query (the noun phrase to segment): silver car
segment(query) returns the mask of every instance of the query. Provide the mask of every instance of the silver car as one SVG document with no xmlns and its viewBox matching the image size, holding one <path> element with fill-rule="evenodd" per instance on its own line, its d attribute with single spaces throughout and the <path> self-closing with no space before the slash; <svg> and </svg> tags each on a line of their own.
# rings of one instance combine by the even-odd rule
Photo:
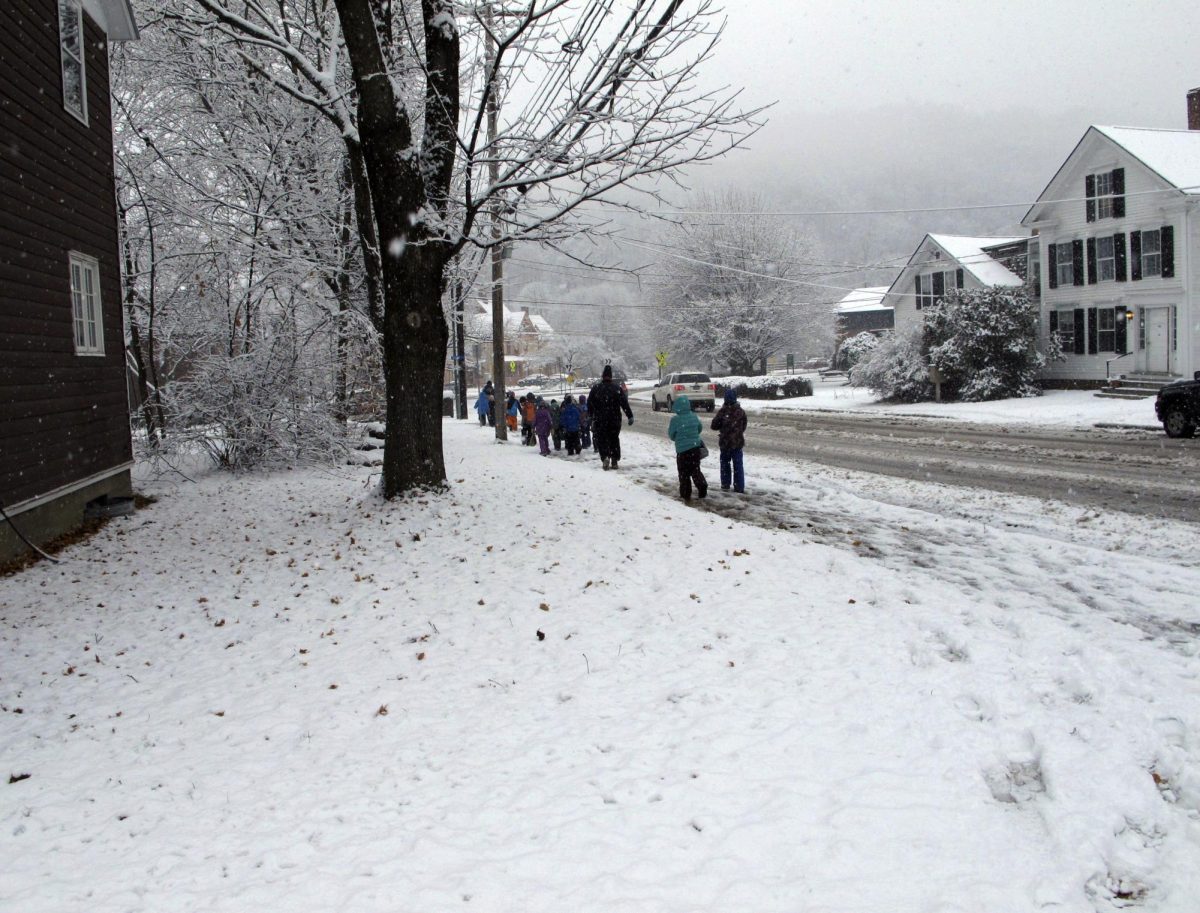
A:
<svg viewBox="0 0 1200 913">
<path fill-rule="evenodd" d="M 715 407 L 715 392 L 716 386 L 708 375 L 700 372 L 675 372 L 664 377 L 652 390 L 651 402 L 654 412 L 662 409 L 671 410 L 675 399 L 682 395 L 686 395 L 690 401 L 695 412 L 703 408 L 712 413 Z"/>
</svg>

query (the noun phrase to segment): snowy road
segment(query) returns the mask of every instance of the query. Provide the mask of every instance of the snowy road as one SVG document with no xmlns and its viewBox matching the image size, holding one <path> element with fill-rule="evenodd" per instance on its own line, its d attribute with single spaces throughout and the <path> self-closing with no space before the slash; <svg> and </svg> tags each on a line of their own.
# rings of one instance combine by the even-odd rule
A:
<svg viewBox="0 0 1200 913">
<path fill-rule="evenodd" d="M 811 412 L 754 412 L 750 417 L 747 452 L 810 461 L 833 467 L 1063 501 L 1097 510 L 1119 510 L 1148 516 L 1200 522 L 1200 440 L 1170 440 L 1157 431 L 1052 430 Z M 666 413 L 653 414 L 646 403 L 636 402 L 640 422 L 631 429 L 661 435 L 669 419 Z"/>
</svg>

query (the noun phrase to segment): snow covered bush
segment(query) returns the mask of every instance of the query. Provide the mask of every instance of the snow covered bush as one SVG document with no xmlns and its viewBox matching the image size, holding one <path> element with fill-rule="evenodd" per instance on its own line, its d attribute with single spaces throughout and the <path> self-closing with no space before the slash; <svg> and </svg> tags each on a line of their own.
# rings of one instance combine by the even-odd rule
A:
<svg viewBox="0 0 1200 913">
<path fill-rule="evenodd" d="M 207 454 L 218 467 L 235 471 L 328 462 L 344 450 L 345 423 L 337 417 L 338 404 L 332 399 L 327 375 L 333 359 L 322 356 L 329 346 L 314 344 L 314 335 L 289 332 L 287 327 L 280 327 L 247 352 L 230 354 L 226 351 L 211 352 L 197 357 L 190 371 L 167 389 L 168 414 L 174 431 L 169 440 L 175 449 L 198 449 Z"/>
<path fill-rule="evenodd" d="M 942 394 L 965 401 L 980 401 L 1042 395 L 1036 378 L 1045 361 L 1038 349 L 1037 309 L 1030 301 L 1024 287 L 990 287 L 985 289 L 957 290 L 923 311 L 925 324 L 924 340 L 930 366 L 939 369 L 943 375 Z"/>
<path fill-rule="evenodd" d="M 793 398 L 813 395 L 811 380 L 800 376 L 782 377 L 775 375 L 749 377 L 745 376 L 731 376 L 717 379 L 721 389 L 733 388 L 741 399 L 760 399 Z"/>
<path fill-rule="evenodd" d="M 928 377 L 928 367 L 922 351 L 922 332 L 919 327 L 907 333 L 888 333 L 879 338 L 876 346 L 850 368 L 850 382 L 852 386 L 869 388 L 884 400 L 912 403 L 932 399 L 933 389 Z"/>
<path fill-rule="evenodd" d="M 843 370 L 849 370 L 876 348 L 879 343 L 879 339 L 875 334 L 865 331 L 843 341 L 834 357 L 834 364 Z"/>
</svg>

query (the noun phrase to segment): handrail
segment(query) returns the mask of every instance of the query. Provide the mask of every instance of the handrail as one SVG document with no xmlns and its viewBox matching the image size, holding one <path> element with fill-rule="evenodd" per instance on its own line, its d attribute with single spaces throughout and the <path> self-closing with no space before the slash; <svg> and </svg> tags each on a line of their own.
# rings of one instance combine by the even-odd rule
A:
<svg viewBox="0 0 1200 913">
<path fill-rule="evenodd" d="M 1127 352 L 1112 359 L 1106 360 L 1106 382 L 1110 380 L 1110 366 L 1112 362 L 1119 360 L 1133 354 L 1132 352 Z"/>
</svg>

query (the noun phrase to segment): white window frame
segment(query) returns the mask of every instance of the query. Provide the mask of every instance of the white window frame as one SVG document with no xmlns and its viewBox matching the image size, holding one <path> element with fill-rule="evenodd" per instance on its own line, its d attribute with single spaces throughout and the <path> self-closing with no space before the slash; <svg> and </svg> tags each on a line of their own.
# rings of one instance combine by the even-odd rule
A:
<svg viewBox="0 0 1200 913">
<path fill-rule="evenodd" d="M 82 4 L 77 0 L 58 0 L 59 10 L 59 37 L 63 99 L 64 109 L 87 126 L 88 124 L 86 65 L 86 43 L 84 35 L 84 24 L 82 12 Z M 78 67 L 80 99 L 78 109 L 68 97 L 67 90 L 69 68 Z M 77 49 L 70 48 L 65 40 L 63 27 L 65 16 L 74 15 L 79 45 Z"/>
<path fill-rule="evenodd" d="M 1095 240 L 1096 262 L 1096 273 L 1098 282 L 1115 281 L 1115 238 L 1111 236 L 1098 236 Z M 1101 245 L 1107 241 L 1108 251 L 1106 256 L 1102 254 Z"/>
<path fill-rule="evenodd" d="M 1056 243 L 1056 280 L 1059 287 L 1074 285 L 1074 264 L 1073 245 L 1071 241 Z M 1062 256 L 1065 250 L 1067 257 Z M 1066 271 L 1064 280 L 1064 268 Z"/>
<path fill-rule="evenodd" d="M 1160 228 L 1141 231 L 1141 275 L 1143 279 L 1150 277 L 1161 277 L 1162 269 L 1161 255 L 1162 251 Z M 1155 249 L 1152 253 L 1147 251 L 1147 239 L 1151 236 L 1155 237 Z M 1153 270 L 1149 267 L 1153 263 Z"/>
<path fill-rule="evenodd" d="M 1073 356 L 1075 352 L 1074 344 L 1075 334 L 1074 314 L 1075 306 L 1061 307 L 1055 309 L 1058 316 L 1056 332 L 1062 344 L 1062 351 L 1064 355 Z M 1064 325 L 1068 328 L 1070 332 L 1064 332 Z"/>
<path fill-rule="evenodd" d="M 72 251 L 69 255 L 69 274 L 72 310 L 72 331 L 75 353 L 82 356 L 103 356 L 105 352 L 99 264 L 96 259 L 84 254 Z"/>
<path fill-rule="evenodd" d="M 1096 333 L 1097 341 L 1097 353 L 1116 353 L 1116 313 L 1114 307 L 1100 307 L 1096 309 L 1097 321 Z M 1110 325 L 1106 328 L 1106 323 Z"/>
<path fill-rule="evenodd" d="M 1093 175 L 1094 179 L 1096 207 L 1096 219 L 1113 218 L 1113 204 L 1112 171 L 1103 171 Z"/>
</svg>

